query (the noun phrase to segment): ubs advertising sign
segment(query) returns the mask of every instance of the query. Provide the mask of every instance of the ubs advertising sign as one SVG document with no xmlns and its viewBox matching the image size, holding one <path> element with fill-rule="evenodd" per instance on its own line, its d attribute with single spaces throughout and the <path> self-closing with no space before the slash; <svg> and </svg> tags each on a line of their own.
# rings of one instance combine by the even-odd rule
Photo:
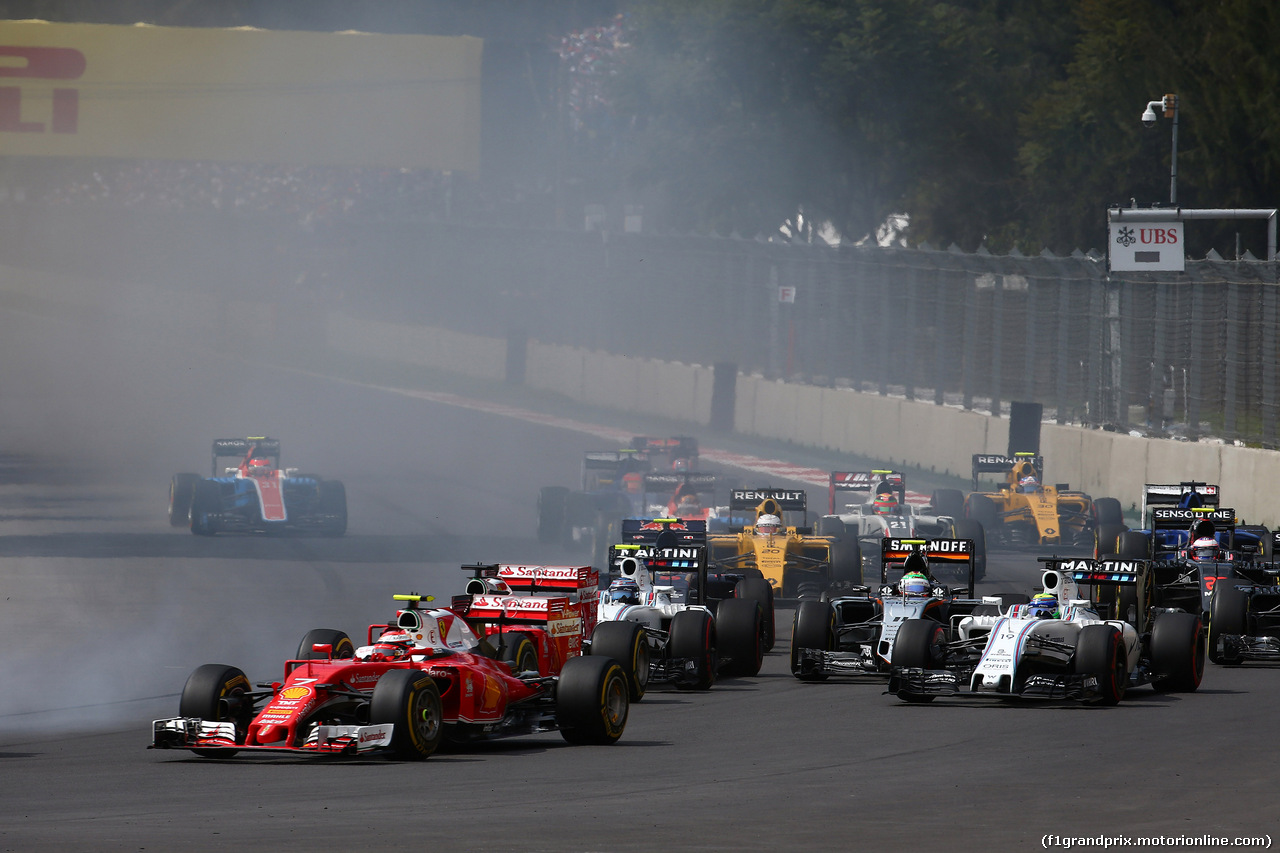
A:
<svg viewBox="0 0 1280 853">
<path fill-rule="evenodd" d="M 1165 221 L 1140 221 L 1116 217 L 1116 211 L 1112 211 L 1109 217 L 1109 261 L 1111 271 L 1185 271 L 1184 243 L 1184 222 L 1175 220 Z"/>
</svg>

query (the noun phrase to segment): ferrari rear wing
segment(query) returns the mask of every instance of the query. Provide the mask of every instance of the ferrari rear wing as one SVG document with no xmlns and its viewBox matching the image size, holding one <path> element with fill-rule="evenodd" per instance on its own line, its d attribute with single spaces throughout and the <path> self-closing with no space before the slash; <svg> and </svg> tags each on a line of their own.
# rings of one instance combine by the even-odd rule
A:
<svg viewBox="0 0 1280 853">
<path fill-rule="evenodd" d="M 212 445 L 212 472 L 215 477 L 219 475 L 219 459 L 232 457 L 242 460 L 246 458 L 252 449 L 254 457 L 265 457 L 271 459 L 275 468 L 280 468 L 280 440 L 263 436 L 252 436 L 243 438 L 215 439 Z"/>
<path fill-rule="evenodd" d="M 905 502 L 905 482 L 903 473 L 884 469 L 868 471 L 848 472 L 831 472 L 829 478 L 829 501 L 828 514 L 837 514 L 836 496 L 838 492 L 864 493 L 869 496 L 878 490 L 879 483 L 888 483 L 901 505 Z"/>
<path fill-rule="evenodd" d="M 1177 505 L 1181 503 L 1184 496 L 1194 493 L 1198 495 L 1202 504 L 1206 506 L 1216 507 L 1220 505 L 1220 491 L 1218 485 L 1192 481 L 1185 481 L 1178 484 L 1153 484 L 1149 483 L 1144 485 L 1143 510 L 1150 506 L 1163 505 Z"/>
</svg>

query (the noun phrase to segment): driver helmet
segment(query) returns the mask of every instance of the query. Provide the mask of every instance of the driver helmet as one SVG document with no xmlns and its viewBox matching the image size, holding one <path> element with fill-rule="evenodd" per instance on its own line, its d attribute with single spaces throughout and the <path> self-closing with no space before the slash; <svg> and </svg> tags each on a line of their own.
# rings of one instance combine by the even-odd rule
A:
<svg viewBox="0 0 1280 853">
<path fill-rule="evenodd" d="M 393 628 L 382 633 L 380 637 L 363 658 L 367 660 L 384 661 L 402 660 L 409 656 L 412 639 L 410 634 L 398 628 Z"/>
<path fill-rule="evenodd" d="M 777 515 L 769 514 L 764 514 L 758 517 L 756 524 L 756 530 L 758 534 L 771 535 L 777 534 L 781 529 L 783 523 Z"/>
<path fill-rule="evenodd" d="M 884 491 L 877 494 L 874 499 L 873 504 L 873 509 L 876 514 L 885 515 L 892 514 L 898 510 L 898 502 L 895 494 L 890 491 Z"/>
<path fill-rule="evenodd" d="M 687 512 L 698 512 L 701 508 L 699 498 L 695 493 L 686 493 L 679 498 L 678 504 L 678 508 L 682 513 Z"/>
<path fill-rule="evenodd" d="M 1018 491 L 1024 493 L 1034 493 L 1039 486 L 1039 482 L 1034 474 L 1029 474 L 1019 479 Z"/>
<path fill-rule="evenodd" d="M 638 584 L 634 580 L 626 579 L 619 579 L 611 582 L 608 591 L 608 602 L 612 604 L 638 605 L 640 601 L 640 592 Z"/>
<path fill-rule="evenodd" d="M 272 472 L 270 460 L 262 458 L 250 458 L 247 463 L 247 471 L 250 476 L 267 476 Z"/>
<path fill-rule="evenodd" d="M 1042 592 L 1034 595 L 1028 607 L 1027 614 L 1029 618 L 1053 619 L 1059 617 L 1058 600 L 1055 594 Z"/>
<path fill-rule="evenodd" d="M 689 459 L 682 457 L 677 457 L 672 462 L 672 469 L 676 472 L 687 472 L 689 469 Z"/>
<path fill-rule="evenodd" d="M 1201 537 L 1194 540 L 1189 549 L 1187 555 L 1190 559 L 1198 561 L 1211 561 L 1219 559 L 1221 551 L 1219 544 L 1214 537 Z"/>
<path fill-rule="evenodd" d="M 928 578 L 920 572 L 908 572 L 899 580 L 899 591 L 901 595 L 918 597 L 927 596 L 931 593 L 931 585 Z"/>
</svg>

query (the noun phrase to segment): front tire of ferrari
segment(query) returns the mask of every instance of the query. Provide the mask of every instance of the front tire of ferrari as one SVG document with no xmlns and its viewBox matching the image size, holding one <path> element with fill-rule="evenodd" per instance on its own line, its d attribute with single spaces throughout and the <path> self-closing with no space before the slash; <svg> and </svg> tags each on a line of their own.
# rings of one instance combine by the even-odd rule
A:
<svg viewBox="0 0 1280 853">
<path fill-rule="evenodd" d="M 1099 694 L 1095 701 L 1099 705 L 1116 705 L 1123 698 L 1128 681 L 1127 660 L 1120 631 L 1112 625 L 1092 624 L 1081 627 L 1072 661 L 1072 673 L 1083 675 L 1092 675 L 1097 678 Z"/>
<path fill-rule="evenodd" d="M 758 675 L 763 659 L 763 614 L 759 603 L 753 599 L 732 598 L 721 601 L 717 611 L 717 633 L 719 645 L 718 651 L 727 659 L 725 674 L 734 677 Z"/>
<path fill-rule="evenodd" d="M 791 671 L 795 677 L 803 681 L 822 681 L 828 678 L 826 672 L 806 671 L 803 666 L 799 654 L 800 649 L 812 649 L 822 651 L 834 650 L 835 616 L 833 607 L 828 602 L 814 601 L 803 601 L 797 606 L 793 620 L 792 644 L 790 656 Z"/>
<path fill-rule="evenodd" d="M 748 577 L 738 582 L 735 587 L 734 594 L 736 598 L 749 599 L 759 602 L 762 608 L 763 620 L 763 651 L 767 653 L 773 649 L 776 639 L 774 592 L 772 587 L 764 578 Z"/>
<path fill-rule="evenodd" d="M 683 689 L 706 690 L 712 688 L 716 678 L 716 658 L 717 636 L 715 623 L 710 613 L 702 610 L 684 610 L 676 613 L 671 621 L 669 629 L 668 652 L 671 657 L 694 661 L 694 671 L 689 679 L 676 681 L 676 685 Z"/>
<path fill-rule="evenodd" d="M 1152 668 L 1165 676 L 1153 681 L 1153 688 L 1160 692 L 1194 692 L 1200 684 L 1203 676 L 1206 646 L 1202 620 L 1198 615 L 1184 612 L 1166 612 L 1158 615 L 1153 625 L 1150 643 Z"/>
<path fill-rule="evenodd" d="M 342 631 L 334 629 L 312 629 L 306 633 L 300 642 L 295 660 L 309 660 L 350 659 L 354 658 L 354 645 L 348 634 Z M 330 656 L 313 649 L 314 645 L 330 645 L 332 650 Z"/>
<path fill-rule="evenodd" d="M 398 758 L 410 760 L 422 760 L 433 754 L 439 746 L 444 732 L 442 705 L 438 688 L 433 679 L 420 670 L 406 669 L 392 669 L 383 674 L 375 685 L 369 708 L 369 720 L 372 725 L 393 723 L 390 751 Z"/>
<path fill-rule="evenodd" d="M 204 664 L 192 672 L 184 686 L 179 703 L 179 715 L 214 722 L 235 722 L 237 743 L 243 743 L 246 729 L 252 713 L 252 702 L 243 698 L 250 689 L 250 683 L 241 669 L 221 664 Z M 206 757 L 230 757 L 235 751 L 222 749 L 214 750 L 194 749 L 193 753 Z"/>
<path fill-rule="evenodd" d="M 621 737 L 629 714 L 629 692 L 628 679 L 623 667 L 615 659 L 597 655 L 570 657 L 563 668 L 556 687 L 556 721 L 565 742 L 577 745 L 606 745 L 614 743 Z"/>
<path fill-rule="evenodd" d="M 1246 634 L 1249 601 L 1246 593 L 1235 586 L 1233 578 L 1225 578 L 1215 582 L 1210 604 L 1210 616 L 1207 645 L 1208 657 L 1214 664 L 1226 665 L 1240 663 L 1241 657 L 1236 654 L 1229 654 L 1218 649 L 1221 636 L 1238 636 Z"/>
<path fill-rule="evenodd" d="M 650 673 L 650 651 L 647 632 L 640 624 L 632 622 L 598 622 L 592 633 L 590 651 L 591 656 L 611 658 L 621 663 L 627 672 L 630 702 L 638 702 L 645 696 Z"/>
<path fill-rule="evenodd" d="M 195 486 L 202 477 L 193 473 L 180 473 L 174 475 L 171 480 L 168 509 L 169 524 L 174 527 L 185 527 L 190 525 L 190 514 Z"/>
</svg>

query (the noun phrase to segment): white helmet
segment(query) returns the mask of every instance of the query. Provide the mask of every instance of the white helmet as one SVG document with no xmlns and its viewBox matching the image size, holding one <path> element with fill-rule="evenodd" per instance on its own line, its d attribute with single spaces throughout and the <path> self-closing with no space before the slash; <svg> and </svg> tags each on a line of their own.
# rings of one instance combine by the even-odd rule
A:
<svg viewBox="0 0 1280 853">
<path fill-rule="evenodd" d="M 777 515 L 769 514 L 763 514 L 758 517 L 756 524 L 756 529 L 757 533 L 768 535 L 772 535 L 778 533 L 782 527 L 782 521 Z"/>
</svg>

